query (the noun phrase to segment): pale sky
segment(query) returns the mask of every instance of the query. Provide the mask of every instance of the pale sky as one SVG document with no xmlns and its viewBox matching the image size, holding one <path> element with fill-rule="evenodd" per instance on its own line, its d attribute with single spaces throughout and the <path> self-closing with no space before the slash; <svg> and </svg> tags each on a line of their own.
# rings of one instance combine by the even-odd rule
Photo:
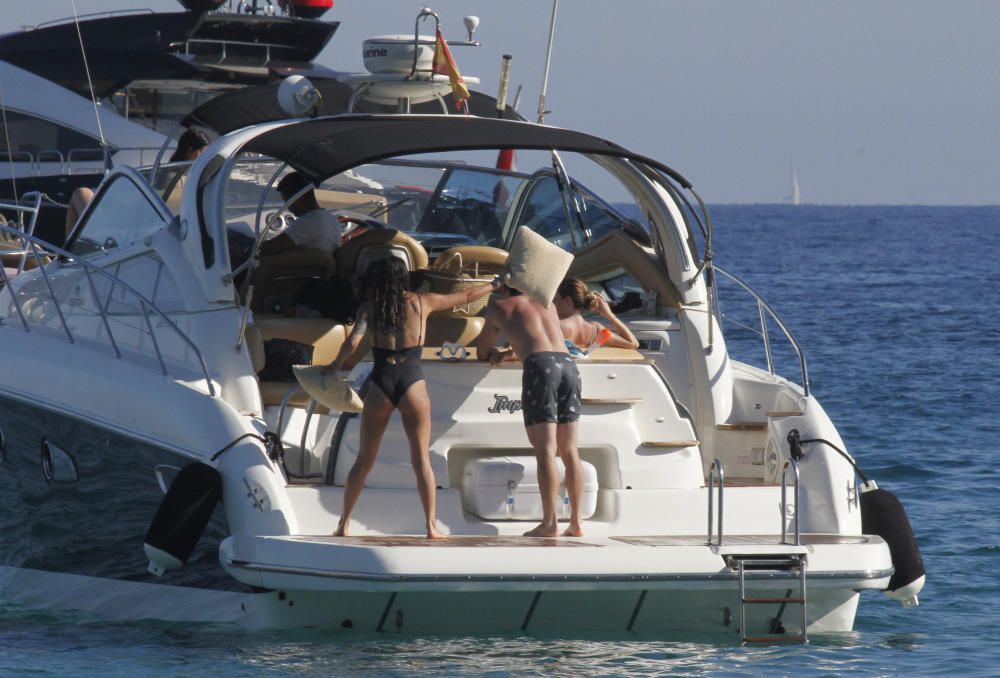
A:
<svg viewBox="0 0 1000 678">
<path fill-rule="evenodd" d="M 1000 28 L 1000 2 L 972 1 L 945 3 L 928 0 L 741 0 L 560 0 L 545 122 L 593 133 L 671 165 L 691 180 L 709 203 L 778 202 L 790 192 L 792 168 L 798 173 L 802 202 L 829 204 L 1000 204 L 1000 90 L 996 79 Z M 453 53 L 463 74 L 482 78 L 481 90 L 495 95 L 501 54 L 513 54 L 512 89 L 524 85 L 519 112 L 535 120 L 552 4 L 549 0 L 338 0 L 324 19 L 341 21 L 341 27 L 319 61 L 336 70 L 362 71 L 361 41 L 369 36 L 412 32 L 416 12 L 426 4 L 441 15 L 444 34 L 450 41 L 464 39 L 463 15 L 479 15 L 481 48 L 454 48 Z M 72 15 L 72 0 L 0 1 L 0 31 Z M 80 14 L 139 6 L 161 11 L 180 10 L 177 0 L 75 0 Z"/>
</svg>

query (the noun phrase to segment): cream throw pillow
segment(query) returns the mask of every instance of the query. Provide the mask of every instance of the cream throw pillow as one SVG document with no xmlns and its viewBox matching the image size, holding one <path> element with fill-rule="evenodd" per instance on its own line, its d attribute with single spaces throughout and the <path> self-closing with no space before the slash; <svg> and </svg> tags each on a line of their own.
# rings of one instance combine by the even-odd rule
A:
<svg viewBox="0 0 1000 678">
<path fill-rule="evenodd" d="M 574 256 L 524 226 L 520 226 L 507 261 L 504 281 L 507 285 L 520 291 L 548 309 L 560 285 L 573 262 Z"/>
<path fill-rule="evenodd" d="M 344 412 L 360 412 L 363 408 L 363 402 L 359 395 L 352 388 L 349 383 L 335 373 L 323 374 L 323 366 L 294 365 L 293 369 L 296 379 L 309 396 L 329 409 Z"/>
</svg>

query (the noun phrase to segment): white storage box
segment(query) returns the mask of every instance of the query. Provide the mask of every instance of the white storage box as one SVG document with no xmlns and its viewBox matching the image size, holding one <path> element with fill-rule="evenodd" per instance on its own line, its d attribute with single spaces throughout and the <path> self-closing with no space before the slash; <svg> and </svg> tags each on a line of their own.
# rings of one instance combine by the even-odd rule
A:
<svg viewBox="0 0 1000 678">
<path fill-rule="evenodd" d="M 489 520 L 542 520 L 542 505 L 538 485 L 536 461 L 534 457 L 519 456 L 515 457 L 493 457 L 473 459 L 467 462 L 464 468 L 461 493 L 464 509 L 480 517 Z M 581 515 L 583 519 L 591 517 L 596 510 L 598 485 L 596 470 L 592 464 L 581 462 L 583 467 L 584 487 Z M 559 479 L 558 502 L 556 507 L 558 519 L 568 519 L 570 515 L 570 506 L 564 483 L 565 471 L 561 460 L 557 458 L 556 463 Z"/>
</svg>

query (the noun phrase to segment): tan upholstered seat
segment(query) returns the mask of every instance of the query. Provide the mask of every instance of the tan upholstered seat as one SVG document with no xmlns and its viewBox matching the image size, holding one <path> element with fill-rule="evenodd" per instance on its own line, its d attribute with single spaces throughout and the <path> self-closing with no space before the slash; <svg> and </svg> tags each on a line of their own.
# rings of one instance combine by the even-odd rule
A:
<svg viewBox="0 0 1000 678">
<path fill-rule="evenodd" d="M 666 272 L 651 248 L 643 246 L 621 231 L 613 230 L 598 240 L 577 251 L 567 275 L 585 280 L 593 279 L 616 270 L 624 269 L 636 279 L 645 290 L 656 291 L 660 305 L 680 308 L 681 296 L 669 279 Z"/>
<path fill-rule="evenodd" d="M 444 314 L 433 314 L 428 318 L 424 343 L 426 347 L 433 348 L 440 347 L 445 341 L 462 344 L 467 346 L 481 333 L 485 318 L 477 316 L 463 316 Z"/>
<path fill-rule="evenodd" d="M 321 250 L 304 248 L 291 250 L 269 255 L 262 255 L 253 276 L 254 290 L 251 306 L 254 311 L 271 311 L 276 297 L 293 297 L 306 280 L 330 277 L 336 272 L 336 265 L 334 257 L 331 253 Z M 245 298 L 246 288 L 240 294 Z"/>
<path fill-rule="evenodd" d="M 250 351 L 255 371 L 259 373 L 264 367 L 264 341 L 277 338 L 290 340 L 314 346 L 312 365 L 329 364 L 337 355 L 349 332 L 349 327 L 324 318 L 287 318 L 282 316 L 264 315 L 256 315 L 253 324 L 247 328 L 247 346 Z M 278 405 L 292 387 L 298 387 L 297 383 L 284 381 L 261 381 L 260 386 L 263 405 Z M 305 406 L 310 399 L 305 393 L 297 393 L 290 400 L 290 405 Z"/>
<path fill-rule="evenodd" d="M 268 315 L 256 315 L 253 326 L 258 330 L 263 341 L 276 338 L 288 339 L 299 343 L 312 345 L 314 349 L 312 364 L 327 364 L 335 358 L 347 336 L 349 327 L 327 318 L 303 318 Z"/>
<path fill-rule="evenodd" d="M 338 277 L 348 280 L 361 275 L 371 262 L 389 256 L 396 256 L 403 260 L 409 270 L 414 271 L 428 266 L 428 257 L 426 251 L 422 245 L 406 233 L 392 229 L 370 230 L 349 240 L 335 252 L 335 257 Z"/>
</svg>

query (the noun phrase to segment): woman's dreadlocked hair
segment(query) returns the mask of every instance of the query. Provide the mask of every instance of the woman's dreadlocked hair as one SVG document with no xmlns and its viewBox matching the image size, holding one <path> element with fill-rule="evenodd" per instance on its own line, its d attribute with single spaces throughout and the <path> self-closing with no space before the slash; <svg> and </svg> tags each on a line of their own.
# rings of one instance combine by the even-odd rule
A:
<svg viewBox="0 0 1000 678">
<path fill-rule="evenodd" d="M 372 262 L 364 275 L 363 290 L 363 297 L 371 302 L 375 332 L 394 333 L 402 327 L 404 319 L 405 292 L 409 290 L 409 272 L 404 262 L 399 258 L 391 256 Z"/>
</svg>

